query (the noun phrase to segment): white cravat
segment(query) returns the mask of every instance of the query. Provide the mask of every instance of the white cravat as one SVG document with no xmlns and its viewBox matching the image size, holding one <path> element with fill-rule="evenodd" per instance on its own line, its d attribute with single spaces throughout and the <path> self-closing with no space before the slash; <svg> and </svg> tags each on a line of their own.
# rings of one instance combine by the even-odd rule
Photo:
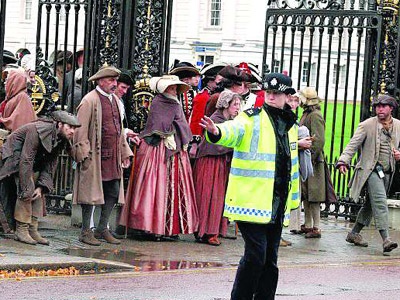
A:
<svg viewBox="0 0 400 300">
<path fill-rule="evenodd" d="M 113 94 L 109 94 L 104 91 L 97 85 L 96 88 L 97 91 L 102 95 L 108 98 L 112 104 L 113 98 Z"/>
</svg>

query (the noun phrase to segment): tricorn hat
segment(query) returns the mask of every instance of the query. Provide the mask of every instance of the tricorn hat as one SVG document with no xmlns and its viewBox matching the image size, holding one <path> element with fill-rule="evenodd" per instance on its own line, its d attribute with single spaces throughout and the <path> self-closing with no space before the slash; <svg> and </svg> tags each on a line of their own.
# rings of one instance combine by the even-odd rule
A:
<svg viewBox="0 0 400 300">
<path fill-rule="evenodd" d="M 81 125 L 77 117 L 74 115 L 65 111 L 57 110 L 59 111 L 55 111 L 52 113 L 52 117 L 55 121 L 64 123 L 76 127 L 80 127 Z"/>
<path fill-rule="evenodd" d="M 289 95 L 295 94 L 296 92 L 294 88 L 292 88 L 292 81 L 290 77 L 286 75 L 279 73 L 270 73 L 265 76 L 265 78 L 262 84 L 263 89 L 268 91 L 269 90 L 278 91 L 283 93 Z"/>
<path fill-rule="evenodd" d="M 259 74 L 259 70 L 258 70 L 256 65 L 250 63 L 242 62 L 238 65 L 237 66 L 238 68 L 243 70 L 244 71 L 249 75 L 250 75 L 250 81 L 248 82 L 255 83 L 261 83 L 262 81 L 262 79 L 260 75 Z"/>
<path fill-rule="evenodd" d="M 171 75 L 175 75 L 179 77 L 179 79 L 197 76 L 197 75 L 201 75 L 198 69 L 192 64 L 188 62 L 180 62 L 179 60 L 175 60 L 172 68 L 169 73 Z"/>
<path fill-rule="evenodd" d="M 390 105 L 393 109 L 397 109 L 398 108 L 398 104 L 395 98 L 389 95 L 383 94 L 374 97 L 372 104 L 373 108 L 375 108 L 377 104 Z"/>
<path fill-rule="evenodd" d="M 172 75 L 164 75 L 161 77 L 152 77 L 150 80 L 149 84 L 151 89 L 159 93 L 164 93 L 164 92 L 169 86 L 173 85 L 177 85 L 177 94 L 181 94 L 189 90 L 190 86 L 183 82 L 179 80 L 178 76 Z"/>
<path fill-rule="evenodd" d="M 247 82 L 249 82 L 251 76 L 242 70 L 236 67 L 230 66 L 232 65 L 228 65 L 221 69 L 218 74 L 226 79 L 230 80 L 236 83 Z"/>
<path fill-rule="evenodd" d="M 310 87 L 306 87 L 298 92 L 298 96 L 301 104 L 303 106 L 311 106 L 319 104 L 322 100 L 318 95 L 316 90 L 314 88 Z"/>
<path fill-rule="evenodd" d="M 118 82 L 121 82 L 126 84 L 130 86 L 132 86 L 134 83 L 133 79 L 131 75 L 131 72 L 127 70 L 123 69 L 119 70 L 121 71 L 120 76 L 119 74 Z"/>
<path fill-rule="evenodd" d="M 113 66 L 102 66 L 97 72 L 88 79 L 88 81 L 95 81 L 103 78 L 112 77 L 119 77 L 121 71 Z"/>
<path fill-rule="evenodd" d="M 14 56 L 12 52 L 7 50 L 3 50 L 3 65 L 5 65 L 15 63 L 17 62 L 17 60 Z"/>
</svg>

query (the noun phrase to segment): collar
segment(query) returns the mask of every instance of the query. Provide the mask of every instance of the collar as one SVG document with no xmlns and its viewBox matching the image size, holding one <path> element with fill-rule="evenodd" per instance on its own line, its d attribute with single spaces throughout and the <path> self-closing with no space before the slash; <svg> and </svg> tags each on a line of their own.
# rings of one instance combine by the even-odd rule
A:
<svg viewBox="0 0 400 300">
<path fill-rule="evenodd" d="M 113 97 L 112 98 L 113 94 L 109 94 L 107 93 L 103 90 L 97 85 L 96 88 L 97 91 L 102 95 L 106 97 L 111 101 L 112 101 Z"/>
<path fill-rule="evenodd" d="M 289 130 L 296 122 L 297 118 L 296 114 L 292 111 L 289 105 L 287 103 L 282 109 L 270 106 L 264 102 L 263 106 L 264 110 L 273 118 L 280 118 L 284 120 L 286 124 L 286 128 Z"/>
</svg>

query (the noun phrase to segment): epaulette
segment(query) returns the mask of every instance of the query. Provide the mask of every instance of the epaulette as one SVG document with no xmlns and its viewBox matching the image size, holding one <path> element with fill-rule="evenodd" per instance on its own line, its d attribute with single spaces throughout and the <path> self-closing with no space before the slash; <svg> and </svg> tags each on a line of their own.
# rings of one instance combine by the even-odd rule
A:
<svg viewBox="0 0 400 300">
<path fill-rule="evenodd" d="M 249 117 L 260 114 L 260 113 L 262 109 L 263 108 L 260 107 L 256 108 L 250 108 L 245 110 L 244 113 L 246 113 Z"/>
</svg>

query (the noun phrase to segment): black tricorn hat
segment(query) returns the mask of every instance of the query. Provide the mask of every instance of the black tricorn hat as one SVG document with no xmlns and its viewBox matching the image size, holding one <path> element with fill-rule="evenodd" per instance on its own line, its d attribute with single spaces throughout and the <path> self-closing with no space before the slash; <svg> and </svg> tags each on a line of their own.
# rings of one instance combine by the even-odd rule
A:
<svg viewBox="0 0 400 300">
<path fill-rule="evenodd" d="M 3 50 L 3 65 L 5 65 L 15 63 L 17 62 L 17 60 L 14 56 L 14 55 L 11 51 L 5 50 Z"/>
<path fill-rule="evenodd" d="M 133 86 L 134 82 L 134 81 L 131 75 L 131 72 L 125 69 L 120 69 L 121 72 L 117 81 L 120 82 L 124 83 L 130 86 Z"/>
<path fill-rule="evenodd" d="M 197 75 L 201 75 L 198 69 L 192 64 L 188 62 L 180 62 L 179 60 L 175 60 L 172 68 L 169 73 L 171 75 L 175 75 L 179 77 L 179 79 L 197 76 Z"/>
<path fill-rule="evenodd" d="M 296 93 L 296 91 L 292 86 L 292 81 L 290 77 L 281 73 L 270 73 L 265 76 L 265 78 L 263 81 L 262 86 L 264 90 L 272 90 L 281 92 L 288 95 L 292 95 Z"/>
<path fill-rule="evenodd" d="M 226 66 L 218 72 L 218 74 L 226 79 L 230 80 L 237 83 L 245 82 L 249 82 L 250 80 L 250 75 L 245 72 L 242 70 L 236 67 L 230 66 L 232 65 L 228 65 Z"/>
</svg>

